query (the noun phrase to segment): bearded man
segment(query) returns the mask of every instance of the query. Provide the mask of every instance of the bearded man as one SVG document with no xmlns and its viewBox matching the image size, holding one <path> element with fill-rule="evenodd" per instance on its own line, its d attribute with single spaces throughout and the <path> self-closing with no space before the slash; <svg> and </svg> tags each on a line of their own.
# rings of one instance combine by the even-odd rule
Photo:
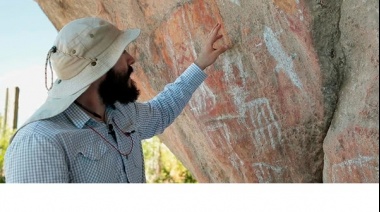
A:
<svg viewBox="0 0 380 212">
<path fill-rule="evenodd" d="M 218 34 L 221 24 L 216 24 L 207 37 L 197 58 L 173 83 L 166 85 L 164 90 L 151 100 L 143 103 L 137 102 L 139 92 L 130 76 L 134 71 L 132 67 L 136 60 L 126 50 L 127 46 L 139 36 L 140 29 L 130 29 L 123 31 L 106 21 L 95 17 L 88 17 L 72 21 L 62 28 L 58 34 L 55 42 L 48 54 L 45 66 L 46 75 L 48 63 L 58 77 L 49 89 L 47 100 L 19 129 L 13 137 L 5 158 L 5 176 L 8 183 L 146 183 L 141 141 L 163 132 L 181 112 L 188 102 L 194 92 L 201 84 L 207 76 L 203 70 L 215 62 L 219 55 L 226 51 L 230 46 L 214 47 L 215 42 L 223 36 Z"/>
</svg>

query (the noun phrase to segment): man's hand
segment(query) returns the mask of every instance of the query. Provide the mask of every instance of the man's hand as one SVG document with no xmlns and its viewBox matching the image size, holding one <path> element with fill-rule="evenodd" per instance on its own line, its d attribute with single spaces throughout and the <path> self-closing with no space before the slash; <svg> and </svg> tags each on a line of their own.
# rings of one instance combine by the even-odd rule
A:
<svg viewBox="0 0 380 212">
<path fill-rule="evenodd" d="M 223 53 L 228 49 L 231 47 L 227 45 L 222 45 L 216 48 L 214 46 L 215 42 L 223 37 L 223 35 L 218 35 L 219 29 L 220 31 L 221 26 L 218 22 L 210 32 L 203 44 L 202 49 L 200 53 L 194 63 L 198 66 L 203 70 L 215 62 L 219 55 Z"/>
</svg>

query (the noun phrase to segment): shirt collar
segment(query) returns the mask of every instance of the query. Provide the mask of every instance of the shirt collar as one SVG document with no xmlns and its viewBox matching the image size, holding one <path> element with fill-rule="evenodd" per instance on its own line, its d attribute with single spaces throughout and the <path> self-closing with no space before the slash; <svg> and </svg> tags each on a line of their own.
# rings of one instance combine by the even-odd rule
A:
<svg viewBox="0 0 380 212">
<path fill-rule="evenodd" d="M 80 107 L 73 103 L 73 104 L 70 105 L 64 112 L 73 124 L 78 128 L 83 128 L 86 124 L 88 122 L 91 120 L 91 117 L 84 112 Z"/>
</svg>

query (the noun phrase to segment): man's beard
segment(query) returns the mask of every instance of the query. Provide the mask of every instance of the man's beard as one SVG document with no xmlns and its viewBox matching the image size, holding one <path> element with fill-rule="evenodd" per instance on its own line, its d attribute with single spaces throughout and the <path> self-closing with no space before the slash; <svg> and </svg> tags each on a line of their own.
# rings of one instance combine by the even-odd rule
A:
<svg viewBox="0 0 380 212">
<path fill-rule="evenodd" d="M 129 65 L 127 73 L 117 73 L 112 68 L 106 75 L 106 79 L 100 84 L 99 89 L 99 94 L 102 99 L 104 104 L 112 106 L 116 101 L 125 104 L 136 101 L 139 95 L 139 91 L 136 86 L 134 81 L 131 79 L 129 79 L 133 71 L 133 68 Z M 129 87 L 129 80 L 131 85 Z"/>
</svg>

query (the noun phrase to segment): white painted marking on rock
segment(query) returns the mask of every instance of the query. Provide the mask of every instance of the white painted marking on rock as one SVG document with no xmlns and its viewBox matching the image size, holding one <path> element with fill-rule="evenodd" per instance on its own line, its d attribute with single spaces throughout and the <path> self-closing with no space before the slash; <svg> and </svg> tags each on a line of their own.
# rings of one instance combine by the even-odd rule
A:
<svg viewBox="0 0 380 212">
<path fill-rule="evenodd" d="M 196 90 L 193 96 L 193 97 L 189 103 L 189 105 L 192 111 L 199 115 L 207 112 L 207 103 L 212 104 L 208 106 L 212 107 L 211 108 L 215 106 L 216 102 L 216 97 L 215 95 L 209 87 L 204 83 L 202 83 L 200 87 Z"/>
<path fill-rule="evenodd" d="M 239 6 L 241 6 L 240 0 L 231 0 L 229 1 Z"/>
<path fill-rule="evenodd" d="M 277 64 L 276 69 L 275 67 L 276 72 L 283 70 L 290 79 L 294 85 L 300 89 L 302 89 L 303 86 L 297 75 L 294 70 L 294 67 L 292 58 L 286 54 L 280 42 L 276 37 L 274 32 L 273 32 L 271 28 L 265 26 L 264 33 L 264 40 L 266 44 L 267 48 L 269 52 L 274 58 L 276 60 Z"/>
</svg>

